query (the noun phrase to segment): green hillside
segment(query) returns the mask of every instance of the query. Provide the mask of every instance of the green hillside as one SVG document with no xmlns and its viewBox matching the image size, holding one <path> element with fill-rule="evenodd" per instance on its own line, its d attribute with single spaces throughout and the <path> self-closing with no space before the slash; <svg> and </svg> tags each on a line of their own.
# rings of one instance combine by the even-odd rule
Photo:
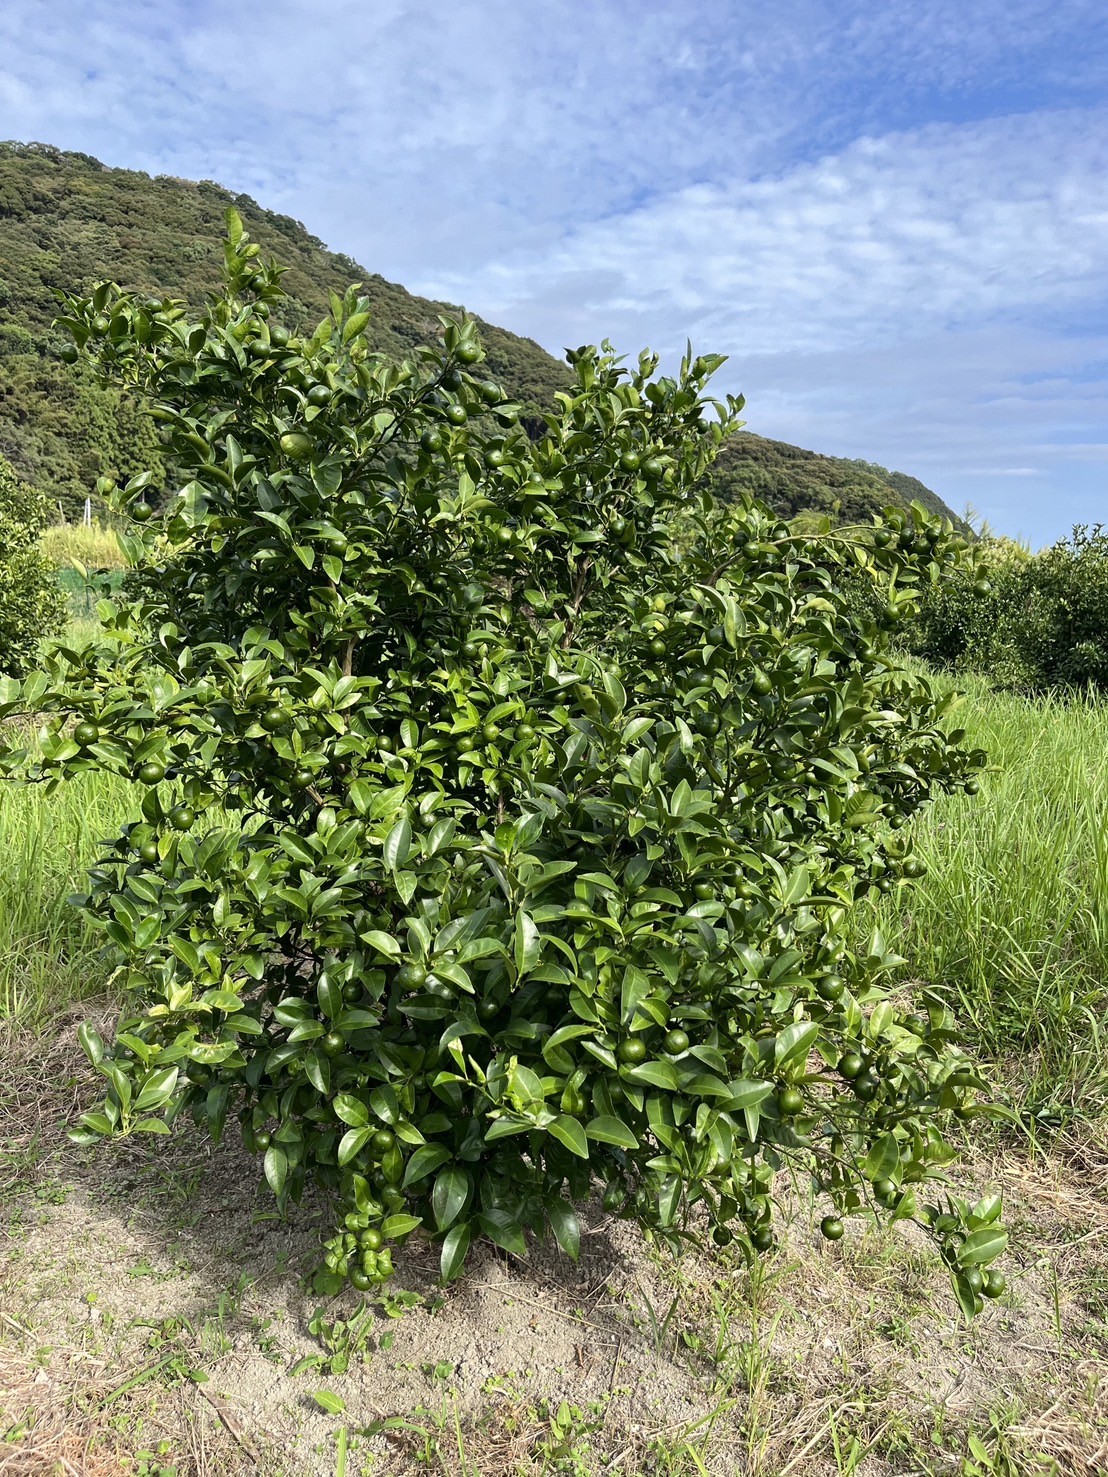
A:
<svg viewBox="0 0 1108 1477">
<path fill-rule="evenodd" d="M 378 349 L 400 353 L 438 333 L 437 316 L 457 308 L 415 296 L 341 254 L 330 252 L 298 222 L 217 185 L 106 167 L 89 156 L 38 144 L 0 143 L 0 453 L 72 517 L 102 472 L 121 477 L 160 464 L 157 437 L 138 407 L 95 384 L 87 369 L 61 364 L 63 337 L 50 327 L 56 308 L 53 290 L 83 291 L 104 277 L 141 291 L 182 296 L 198 306 L 219 282 L 225 209 L 234 203 L 253 239 L 285 265 L 289 327 L 313 324 L 328 310 L 328 293 L 362 281 L 375 309 L 371 338 Z M 862 462 L 831 458 L 745 433 L 724 449 L 714 479 L 720 495 L 749 487 L 785 515 L 806 509 L 833 511 L 836 500 L 844 518 L 866 517 L 882 505 L 915 497 L 947 515 L 941 500 L 915 479 Z M 566 368 L 534 342 L 479 320 L 492 372 L 530 406 L 541 407 L 566 380 Z"/>
</svg>

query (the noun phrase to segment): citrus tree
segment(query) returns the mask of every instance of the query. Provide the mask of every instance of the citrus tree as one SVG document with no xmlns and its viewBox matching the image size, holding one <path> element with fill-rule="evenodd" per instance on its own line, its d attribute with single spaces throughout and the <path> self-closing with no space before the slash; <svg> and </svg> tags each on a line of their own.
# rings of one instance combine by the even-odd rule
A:
<svg viewBox="0 0 1108 1477">
<path fill-rule="evenodd" d="M 42 638 L 58 633 L 64 620 L 64 603 L 54 569 L 42 553 L 38 542 L 49 516 L 49 505 L 43 493 L 21 481 L 6 459 L 0 456 L 0 674 L 21 674 L 34 663 Z"/>
<path fill-rule="evenodd" d="M 220 1136 L 232 1116 L 282 1204 L 314 1177 L 337 1196 L 336 1235 L 326 1244 L 320 1287 L 368 1287 L 391 1274 L 392 1247 L 419 1228 L 440 1242 L 443 1276 L 456 1276 L 475 1237 L 522 1254 L 527 1233 L 549 1230 L 576 1256 L 579 1206 L 599 1182 L 607 1211 L 632 1216 L 675 1246 L 705 1233 L 757 1255 L 772 1246 L 775 1175 L 807 1174 L 825 1201 L 824 1236 L 839 1238 L 845 1214 L 917 1217 L 941 1242 L 967 1312 L 1003 1284 L 986 1266 L 1003 1246 L 998 1203 L 927 1192 L 954 1156 L 941 1131 L 947 1117 L 989 1111 L 939 1001 L 893 999 L 882 939 L 856 954 L 843 943 L 844 920 L 857 897 L 903 885 L 922 873 L 901 826 L 938 789 L 972 788 L 983 758 L 943 729 L 944 701 L 885 657 L 887 636 L 923 582 L 962 558 L 959 544 L 920 511 L 893 514 L 863 539 L 797 536 L 754 502 L 716 514 L 696 489 L 741 406 L 705 395 L 717 358 L 688 358 L 671 378 L 647 355 L 628 371 L 604 347 L 569 354 L 573 384 L 537 427 L 483 373 L 474 325 L 443 320 L 443 342 L 399 363 L 367 351 L 368 304 L 353 289 L 309 337 L 279 327 L 280 269 L 262 261 L 231 215 L 225 293 L 200 317 L 102 285 L 61 320 L 108 380 L 148 400 L 181 476 L 164 516 L 151 516 L 152 476 L 134 476 L 114 499 L 132 521 L 128 593 L 99 605 L 103 636 L 2 697 L 44 715 L 37 753 L 6 761 L 49 787 L 92 767 L 135 780 L 135 813 L 93 870 L 84 908 L 104 928 L 131 1005 L 109 1046 L 85 1028 L 82 1041 L 109 1089 L 76 1136 L 164 1131 L 186 1113 Z M 839 595 L 837 572 L 861 559 L 886 593 L 879 622 L 858 622 Z M 669 530 L 678 511 L 686 529 L 676 558 Z"/>
</svg>

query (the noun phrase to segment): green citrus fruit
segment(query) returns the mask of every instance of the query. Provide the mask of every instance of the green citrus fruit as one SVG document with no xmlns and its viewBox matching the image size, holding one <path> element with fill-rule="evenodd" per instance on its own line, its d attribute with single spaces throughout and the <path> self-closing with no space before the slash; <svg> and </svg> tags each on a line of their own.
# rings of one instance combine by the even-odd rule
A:
<svg viewBox="0 0 1108 1477">
<path fill-rule="evenodd" d="M 619 1045 L 617 1054 L 620 1061 L 628 1065 L 640 1064 L 646 1059 L 647 1053 L 646 1043 L 640 1038 L 634 1037 L 623 1040 Z"/>
<path fill-rule="evenodd" d="M 478 362 L 482 356 L 482 351 L 478 345 L 471 343 L 461 343 L 456 350 L 456 357 L 462 364 L 472 365 Z"/>
<path fill-rule="evenodd" d="M 82 722 L 77 724 L 73 731 L 73 737 L 80 747 L 88 747 L 96 743 L 100 736 L 98 727 L 90 722 Z"/>
<path fill-rule="evenodd" d="M 345 1049 L 345 1039 L 338 1031 L 331 1031 L 322 1037 L 320 1041 L 320 1049 L 327 1057 L 334 1057 Z"/>
<path fill-rule="evenodd" d="M 194 810 L 189 806 L 182 804 L 176 806 L 170 811 L 169 818 L 171 826 L 176 830 L 184 832 L 190 830 L 196 819 Z"/>
<path fill-rule="evenodd" d="M 392 1150 L 396 1143 L 395 1133 L 386 1128 L 381 1128 L 375 1132 L 370 1140 L 370 1148 L 376 1157 L 381 1158 Z"/>
<path fill-rule="evenodd" d="M 314 446 L 313 440 L 302 432 L 288 432 L 281 436 L 279 441 L 280 451 L 291 460 L 303 460 L 311 456 Z"/>
<path fill-rule="evenodd" d="M 446 411 L 446 419 L 454 426 L 459 427 L 466 424 L 468 420 L 468 414 L 464 406 L 457 404 L 451 404 Z"/>
<path fill-rule="evenodd" d="M 778 1092 L 776 1100 L 780 1114 L 785 1117 L 790 1117 L 798 1115 L 803 1111 L 805 1104 L 802 1094 L 795 1087 L 785 1087 Z"/>
<path fill-rule="evenodd" d="M 845 988 L 843 981 L 838 975 L 830 974 L 818 978 L 815 986 L 817 995 L 823 1000 L 829 1002 L 837 1001 L 843 995 Z"/>
<path fill-rule="evenodd" d="M 396 981 L 400 989 L 407 991 L 414 991 L 422 988 L 427 979 L 427 969 L 420 963 L 408 963 L 400 967 L 397 972 Z"/>
<path fill-rule="evenodd" d="M 160 857 L 159 844 L 151 839 L 142 843 L 139 848 L 139 854 L 142 860 L 149 864 L 156 863 Z"/>
<path fill-rule="evenodd" d="M 1001 1296 L 1007 1288 L 1007 1282 L 1003 1273 L 996 1269 L 991 1269 L 987 1273 L 981 1290 L 984 1296 L 991 1299 L 995 1299 Z"/>
<path fill-rule="evenodd" d="M 690 1039 L 687 1033 L 678 1027 L 667 1032 L 663 1040 L 663 1047 L 666 1053 L 673 1056 L 677 1056 L 689 1049 Z"/>
<path fill-rule="evenodd" d="M 271 1135 L 266 1129 L 256 1131 L 253 1137 L 256 1149 L 264 1152 L 270 1146 L 271 1140 Z"/>
<path fill-rule="evenodd" d="M 821 1220 L 820 1227 L 821 1233 L 826 1240 L 833 1241 L 841 1240 L 844 1234 L 844 1223 L 838 1216 L 828 1215 Z"/>
<path fill-rule="evenodd" d="M 264 711 L 259 719 L 260 725 L 266 732 L 275 733 L 284 728 L 289 720 L 289 714 L 287 710 L 278 706 L 272 706 Z"/>
<path fill-rule="evenodd" d="M 153 515 L 154 510 L 150 505 L 141 501 L 132 506 L 130 510 L 130 515 L 133 520 L 141 523 L 149 520 Z"/>
<path fill-rule="evenodd" d="M 165 778 L 165 767 L 160 762 L 149 761 L 142 764 L 138 770 L 137 777 L 143 784 L 152 785 L 160 783 Z"/>
</svg>

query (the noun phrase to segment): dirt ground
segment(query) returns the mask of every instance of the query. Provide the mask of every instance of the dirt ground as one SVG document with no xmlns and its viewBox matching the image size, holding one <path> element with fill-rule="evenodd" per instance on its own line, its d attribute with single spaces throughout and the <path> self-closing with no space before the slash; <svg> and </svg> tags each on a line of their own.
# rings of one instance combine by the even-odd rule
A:
<svg viewBox="0 0 1108 1477">
<path fill-rule="evenodd" d="M 1010 1291 L 967 1330 L 928 1244 L 911 1232 L 855 1229 L 836 1247 L 820 1240 L 812 1207 L 785 1193 L 783 1248 L 752 1276 L 732 1250 L 691 1253 L 678 1263 L 648 1245 L 634 1228 L 590 1208 L 578 1265 L 544 1244 L 525 1261 L 483 1248 L 458 1285 L 438 1287 L 436 1248 L 414 1240 L 397 1259 L 397 1277 L 384 1296 L 319 1300 L 307 1284 L 327 1215 L 319 1202 L 277 1219 L 253 1158 L 233 1141 L 216 1150 L 182 1127 L 172 1138 L 77 1149 L 64 1138 L 65 1126 L 92 1091 L 70 1020 L 46 1040 L 7 1042 L 0 1093 L 0 1474 L 160 1477 L 351 1477 L 435 1473 L 480 1477 L 551 1472 L 780 1477 L 809 1474 L 1104 1477 L 1108 1461 L 1108 1145 L 1090 1140 L 1055 1145 L 1051 1158 L 1009 1152 L 963 1166 L 962 1181 L 1006 1192 Z"/>
</svg>

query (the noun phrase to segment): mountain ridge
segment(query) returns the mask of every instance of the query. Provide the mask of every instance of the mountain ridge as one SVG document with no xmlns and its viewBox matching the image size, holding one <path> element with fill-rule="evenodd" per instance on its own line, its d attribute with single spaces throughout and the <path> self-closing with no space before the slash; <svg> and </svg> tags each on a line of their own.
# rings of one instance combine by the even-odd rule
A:
<svg viewBox="0 0 1108 1477">
<path fill-rule="evenodd" d="M 50 326 L 56 311 L 55 290 L 80 293 L 104 277 L 140 291 L 183 297 L 196 307 L 219 285 L 225 208 L 235 206 L 252 238 L 288 269 L 282 282 L 289 294 L 287 318 L 293 326 L 316 321 L 328 311 L 328 294 L 361 281 L 375 311 L 368 335 L 374 349 L 401 355 L 439 335 L 438 314 L 459 312 L 459 306 L 425 299 L 365 268 L 344 253 L 331 251 L 300 222 L 216 183 L 115 168 L 85 154 L 42 143 L 0 142 L 0 451 L 23 477 L 44 489 L 65 515 L 74 516 L 102 473 L 125 477 L 144 469 L 164 470 L 155 429 L 138 405 L 97 385 L 86 366 L 68 367 L 58 358 L 66 338 Z M 883 505 L 916 497 L 933 511 L 958 520 L 940 498 L 916 479 L 866 462 L 830 457 L 744 432 L 725 444 L 712 476 L 715 491 L 725 499 L 744 489 L 758 493 L 783 515 L 812 510 L 852 520 L 867 519 Z M 479 325 L 491 371 L 528 407 L 540 411 L 568 381 L 568 368 L 534 341 L 471 314 Z"/>
</svg>

